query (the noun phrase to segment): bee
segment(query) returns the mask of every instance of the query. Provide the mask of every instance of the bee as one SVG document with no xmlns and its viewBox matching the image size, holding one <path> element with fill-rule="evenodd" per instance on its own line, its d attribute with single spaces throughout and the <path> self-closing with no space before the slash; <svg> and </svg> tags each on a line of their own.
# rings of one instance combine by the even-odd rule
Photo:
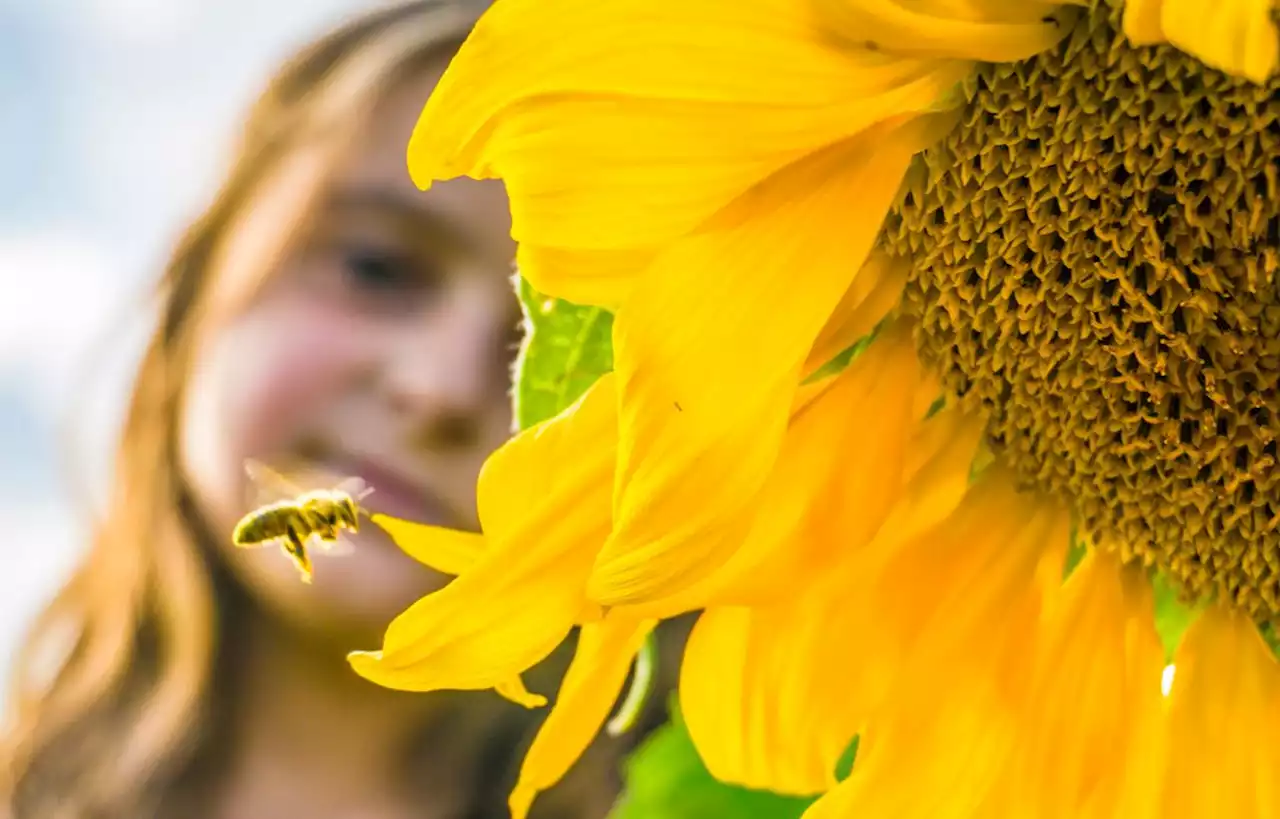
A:
<svg viewBox="0 0 1280 819">
<path fill-rule="evenodd" d="M 304 583 L 312 583 L 313 568 L 307 545 L 311 542 L 329 554 L 350 554 L 351 544 L 341 536 L 343 531 L 358 532 L 360 514 L 364 512 L 359 503 L 373 490 L 359 478 L 347 478 L 332 488 L 304 489 L 265 465 L 249 459 L 244 465 L 251 484 L 257 491 L 258 506 L 239 521 L 232 534 L 233 543 L 239 548 L 257 548 L 277 543 L 298 568 Z"/>
</svg>

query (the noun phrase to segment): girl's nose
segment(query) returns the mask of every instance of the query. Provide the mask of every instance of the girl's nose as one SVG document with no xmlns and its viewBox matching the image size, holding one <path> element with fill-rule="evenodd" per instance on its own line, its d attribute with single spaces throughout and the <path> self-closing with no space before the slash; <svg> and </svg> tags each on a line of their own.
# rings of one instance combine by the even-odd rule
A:
<svg viewBox="0 0 1280 819">
<path fill-rule="evenodd" d="M 475 446 L 495 411 L 506 412 L 508 374 L 507 353 L 503 344 L 508 337 L 509 305 L 504 303 L 501 310 L 493 310 L 492 299 L 453 299 L 449 308 L 397 335 L 386 375 L 387 399 L 393 412 L 420 430 L 419 437 L 431 449 L 459 449 Z"/>
</svg>

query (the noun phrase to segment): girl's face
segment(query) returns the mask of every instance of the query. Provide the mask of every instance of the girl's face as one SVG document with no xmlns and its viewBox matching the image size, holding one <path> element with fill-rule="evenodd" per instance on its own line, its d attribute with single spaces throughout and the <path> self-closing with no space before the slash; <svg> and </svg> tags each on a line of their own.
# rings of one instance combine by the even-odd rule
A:
<svg viewBox="0 0 1280 819">
<path fill-rule="evenodd" d="M 453 528 L 476 529 L 475 481 L 483 461 L 509 434 L 508 367 L 518 332 L 519 312 L 509 281 L 514 252 L 507 201 L 501 183 L 461 179 L 436 185 L 426 194 L 415 189 L 406 170 L 405 149 L 417 116 L 447 63 L 443 61 L 389 94 L 317 203 L 316 215 L 244 309 L 208 325 L 197 349 L 182 428 L 183 466 L 208 525 L 237 575 L 268 607 L 359 639 L 370 639 L 413 599 L 447 582 L 399 551 L 382 531 L 364 519 L 350 555 L 329 558 L 313 547 L 314 584 L 304 586 L 294 565 L 277 548 L 241 550 L 230 543 L 234 523 L 254 505 L 254 491 L 243 469 L 247 458 L 274 465 L 304 459 L 338 476 L 360 476 L 374 489 L 364 506 L 390 515 Z M 216 288 L 228 287 L 263 258 L 264 248 L 278 238 L 306 180 L 322 172 L 321 159 L 302 148 L 267 182 L 231 233 L 215 270 Z"/>
</svg>

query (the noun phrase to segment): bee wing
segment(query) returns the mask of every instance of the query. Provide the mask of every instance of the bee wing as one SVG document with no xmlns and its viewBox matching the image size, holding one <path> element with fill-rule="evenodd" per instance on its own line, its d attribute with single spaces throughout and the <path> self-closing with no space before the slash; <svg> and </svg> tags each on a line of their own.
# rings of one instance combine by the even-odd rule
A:
<svg viewBox="0 0 1280 819">
<path fill-rule="evenodd" d="M 254 500 L 258 506 L 282 500 L 293 499 L 307 492 L 323 489 L 335 489 L 343 491 L 358 501 L 369 495 L 373 490 L 362 478 L 342 476 L 315 465 L 302 462 L 272 468 L 261 462 L 250 459 L 245 461 L 245 469 L 255 494 Z"/>
<path fill-rule="evenodd" d="M 306 539 L 306 547 L 314 554 L 332 557 L 351 555 L 355 550 L 354 544 L 346 533 L 339 532 L 335 540 L 330 540 L 323 537 L 318 533 L 313 533 Z"/>
<path fill-rule="evenodd" d="M 252 507 L 256 508 L 283 500 L 295 498 L 306 490 L 264 463 L 249 458 L 245 462 L 245 471 L 250 481 L 251 496 L 249 500 Z"/>
<path fill-rule="evenodd" d="M 374 489 L 359 476 L 346 478 L 336 485 L 336 489 L 344 492 L 352 497 L 358 503 L 368 496 L 373 493 Z"/>
<path fill-rule="evenodd" d="M 319 547 L 316 551 L 317 554 L 333 557 L 341 557 L 351 555 L 355 550 L 355 546 L 348 537 L 341 535 L 334 541 L 325 541 L 317 537 L 313 539 L 313 543 Z"/>
</svg>

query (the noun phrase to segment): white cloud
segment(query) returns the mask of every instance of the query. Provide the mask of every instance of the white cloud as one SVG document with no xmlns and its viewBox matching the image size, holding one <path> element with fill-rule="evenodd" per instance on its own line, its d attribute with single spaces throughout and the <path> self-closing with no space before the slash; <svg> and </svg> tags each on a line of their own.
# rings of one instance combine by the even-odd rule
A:
<svg viewBox="0 0 1280 819">
<path fill-rule="evenodd" d="M 99 33 L 101 37 L 115 42 L 135 45 L 176 40 L 186 36 L 193 28 L 200 16 L 201 7 L 207 5 L 196 0 L 85 0 L 82 2 L 85 26 Z"/>
<path fill-rule="evenodd" d="M 126 295 L 118 267 L 110 250 L 85 238 L 82 232 L 50 226 L 44 230 L 15 234 L 0 233 L 0 280 L 6 298 L 0 299 L 0 369 L 18 371 L 44 405 L 58 404 L 68 387 L 78 360 L 93 347 L 125 302 Z"/>
<path fill-rule="evenodd" d="M 79 142 L 66 159 L 77 166 L 77 177 L 104 217 L 113 221 L 128 219 L 132 258 L 150 257 L 160 250 L 202 193 L 216 183 L 231 138 L 238 133 L 242 115 L 282 59 L 314 33 L 370 3 L 359 0 L 297 0 L 267 3 L 251 0 L 230 0 L 217 4 L 187 0 L 79 0 L 113 24 L 99 26 L 93 17 L 74 19 L 74 39 L 85 44 L 77 63 L 81 81 L 68 88 L 67 108 L 76 122 Z M 174 30 L 137 43 L 134 18 L 149 18 L 143 29 Z M 132 5 L 165 7 L 155 20 L 123 9 Z"/>
<path fill-rule="evenodd" d="M 86 239 L 77 231 L 50 226 L 44 230 L 12 234 L 0 234 L 0 280 L 6 281 L 6 298 L 0 301 L 0 365 L 22 362 L 38 364 L 51 357 L 56 358 L 82 341 L 88 327 L 101 321 L 104 315 L 104 301 L 118 296 L 118 282 L 110 254 L 105 248 Z"/>
</svg>

